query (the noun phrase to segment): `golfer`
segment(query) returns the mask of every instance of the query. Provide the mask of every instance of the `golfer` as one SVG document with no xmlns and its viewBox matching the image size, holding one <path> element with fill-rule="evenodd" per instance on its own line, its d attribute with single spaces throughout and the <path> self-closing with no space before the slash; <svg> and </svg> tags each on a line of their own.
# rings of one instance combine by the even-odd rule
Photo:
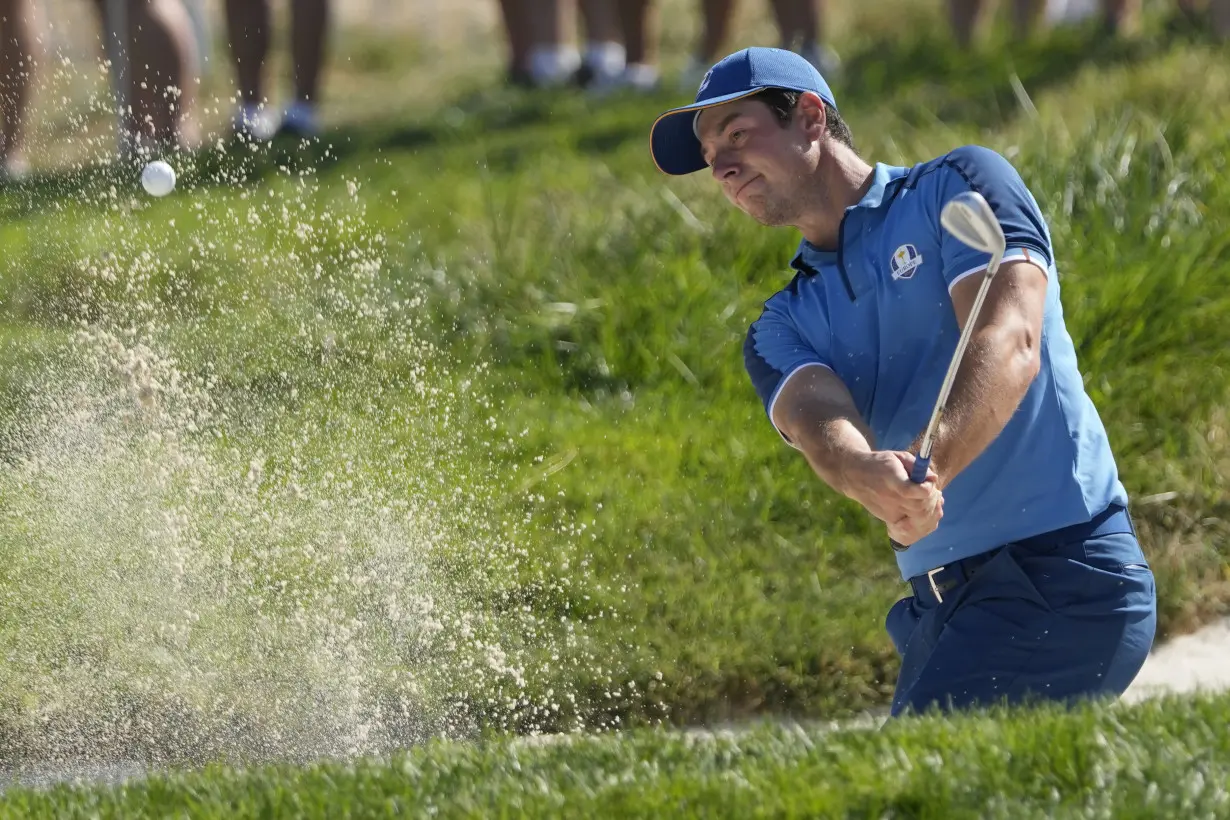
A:
<svg viewBox="0 0 1230 820">
<path fill-rule="evenodd" d="M 660 171 L 679 176 L 707 168 L 732 204 L 766 226 L 798 228 L 803 238 L 791 263 L 795 278 L 769 299 L 748 333 L 744 350 L 746 369 L 773 425 L 786 443 L 800 451 L 821 479 L 881 520 L 900 547 L 895 559 L 911 593 L 891 607 L 885 625 L 902 659 L 891 714 L 1005 703 L 1118 696 L 1128 687 L 1150 652 L 1156 625 L 1155 581 L 1136 537 L 1106 431 L 1083 385 L 1072 341 L 1065 327 L 1050 232 L 1033 196 L 1009 161 L 989 149 L 970 145 L 908 168 L 866 163 L 857 152 L 827 83 L 808 61 L 786 50 L 749 47 L 711 67 L 692 104 L 665 112 L 651 127 L 651 154 Z M 968 190 L 983 194 L 1003 227 L 1008 246 L 975 326 L 933 446 L 931 467 L 924 484 L 912 483 L 907 474 L 990 258 L 942 230 L 939 216 L 945 202 Z"/>
</svg>

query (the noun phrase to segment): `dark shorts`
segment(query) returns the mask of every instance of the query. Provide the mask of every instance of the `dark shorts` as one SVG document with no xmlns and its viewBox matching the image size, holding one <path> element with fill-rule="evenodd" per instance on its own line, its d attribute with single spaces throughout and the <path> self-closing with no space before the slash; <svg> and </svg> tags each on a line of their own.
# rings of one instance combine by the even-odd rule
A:
<svg viewBox="0 0 1230 820">
<path fill-rule="evenodd" d="M 902 659 L 891 714 L 1038 700 L 1073 702 L 1087 698 L 1120 696 L 1136 676 L 1152 647 L 1156 624 L 1156 593 L 1153 575 L 1141 550 L 1128 512 L 1113 506 L 1090 522 L 1006 545 L 978 568 L 970 579 L 942 595 L 942 603 L 924 591 L 898 601 L 887 614 L 886 627 Z"/>
</svg>

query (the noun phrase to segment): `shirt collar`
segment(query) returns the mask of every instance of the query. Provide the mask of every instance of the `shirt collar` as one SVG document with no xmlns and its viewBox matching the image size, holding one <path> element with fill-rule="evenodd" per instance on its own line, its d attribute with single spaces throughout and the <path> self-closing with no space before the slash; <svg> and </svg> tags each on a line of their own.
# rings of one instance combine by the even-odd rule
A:
<svg viewBox="0 0 1230 820">
<path fill-rule="evenodd" d="M 846 219 L 853 211 L 879 208 L 897 187 L 896 183 L 907 175 L 910 168 L 876 163 L 873 168 L 871 185 L 860 201 L 846 210 Z M 838 263 L 839 251 L 835 249 L 819 249 L 803 238 L 790 265 L 797 270 L 802 270 L 805 254 L 812 266 Z"/>
</svg>

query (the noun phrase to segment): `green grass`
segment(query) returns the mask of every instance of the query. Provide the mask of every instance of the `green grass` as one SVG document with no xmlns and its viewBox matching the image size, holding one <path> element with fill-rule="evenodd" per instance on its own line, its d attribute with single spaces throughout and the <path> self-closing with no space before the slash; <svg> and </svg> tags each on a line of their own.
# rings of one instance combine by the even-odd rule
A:
<svg viewBox="0 0 1230 820">
<path fill-rule="evenodd" d="M 1225 696 L 1147 704 L 1128 710 L 1085 707 L 1066 714 L 1054 709 L 988 713 L 951 720 L 927 717 L 876 730 L 833 731 L 823 725 L 767 724 L 733 732 L 693 735 L 646 730 L 618 734 L 562 736 L 534 741 L 503 740 L 476 745 L 440 741 L 386 758 L 240 769 L 214 765 L 197 772 L 159 774 L 124 786 L 85 788 L 58 786 L 45 792 L 11 789 L 0 807 L 0 816 L 76 818 L 147 817 L 235 818 L 289 816 L 304 818 L 421 816 L 448 817 L 903 817 L 936 818 L 1117 817 L 1223 817 L 1230 802 L 1225 786 L 1230 774 L 1230 741 L 1223 729 L 1230 715 L 1230 701 Z"/>
<path fill-rule="evenodd" d="M 881 531 L 858 507 L 831 494 L 770 428 L 743 371 L 740 345 L 763 300 L 787 282 L 794 233 L 765 229 L 731 210 L 706 178 L 663 179 L 646 156 L 648 124 L 685 95 L 605 99 L 482 88 L 490 72 L 459 83 L 445 101 L 353 117 L 311 149 L 180 156 L 181 190 L 162 201 L 142 196 L 131 167 L 91 168 L 0 190 L 0 651 L 0 734 L 9 760 L 90 751 L 176 761 L 303 751 L 345 753 L 431 735 L 700 723 L 757 716 L 838 717 L 885 705 L 898 664 L 881 622 L 903 587 Z M 930 16 L 888 45 L 888 19 L 849 41 L 850 81 L 836 91 L 864 157 L 907 165 L 974 141 L 1013 157 L 1053 227 L 1067 316 L 1090 392 L 1106 420 L 1159 588 L 1162 638 L 1226 613 L 1230 595 L 1227 417 L 1230 377 L 1230 184 L 1225 177 L 1229 80 L 1219 48 L 1156 28 L 1134 45 L 1095 44 L 1084 30 L 970 55 L 951 55 Z M 460 73 L 433 53 L 416 50 L 349 65 L 347 82 L 391 85 L 410 70 Z M 156 402 L 140 401 L 145 373 L 130 355 L 154 368 Z M 83 325 L 110 333 L 97 344 L 74 336 Z M 709 800 L 728 787 L 701 784 Z"/>
</svg>

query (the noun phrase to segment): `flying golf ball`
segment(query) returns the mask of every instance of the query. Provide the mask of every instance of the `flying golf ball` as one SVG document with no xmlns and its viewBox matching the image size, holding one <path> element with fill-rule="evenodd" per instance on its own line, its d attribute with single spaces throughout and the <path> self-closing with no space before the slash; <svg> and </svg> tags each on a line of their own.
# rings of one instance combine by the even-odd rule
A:
<svg viewBox="0 0 1230 820">
<path fill-rule="evenodd" d="M 141 181 L 144 188 L 151 196 L 160 197 L 167 195 L 174 189 L 176 178 L 175 171 L 166 161 L 156 160 L 145 165 L 141 175 Z"/>
</svg>

